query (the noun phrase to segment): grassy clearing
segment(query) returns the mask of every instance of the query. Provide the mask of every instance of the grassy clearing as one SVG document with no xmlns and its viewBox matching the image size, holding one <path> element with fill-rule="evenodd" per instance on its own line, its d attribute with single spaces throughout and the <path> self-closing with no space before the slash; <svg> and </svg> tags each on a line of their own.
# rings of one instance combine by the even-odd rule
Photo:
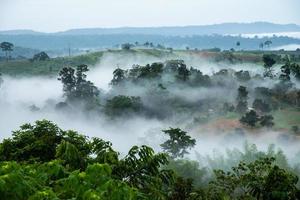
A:
<svg viewBox="0 0 300 200">
<path fill-rule="evenodd" d="M 270 113 L 274 118 L 274 122 L 275 124 L 273 128 L 276 130 L 280 130 L 281 129 L 285 130 L 289 130 L 294 126 L 300 126 L 300 108 L 285 108 L 287 109 L 277 110 Z M 236 122 L 238 122 L 241 116 L 238 114 L 234 112 L 228 112 L 226 115 L 218 117 L 212 118 L 208 121 L 207 127 L 214 128 L 218 128 L 222 130 L 231 130 L 231 129 L 240 127 L 240 124 Z"/>
<path fill-rule="evenodd" d="M 272 114 L 274 118 L 275 128 L 280 129 L 291 129 L 291 127 L 296 125 L 300 126 L 300 111 L 299 107 L 298 109 L 287 108 L 289 109 L 278 110 L 272 113 Z"/>
<path fill-rule="evenodd" d="M 82 64 L 86 64 L 90 66 L 92 66 L 96 64 L 99 60 L 103 54 L 103 52 L 95 52 L 97 53 L 93 53 L 82 55 L 70 57 L 64 57 L 52 58 L 51 60 L 45 61 L 38 61 L 32 62 L 28 60 L 13 60 L 8 62 L 2 61 L 4 62 L 0 62 L 0 73 L 15 76 L 47 75 L 57 75 L 61 68 L 65 66 L 74 66 L 72 67 Z"/>
</svg>

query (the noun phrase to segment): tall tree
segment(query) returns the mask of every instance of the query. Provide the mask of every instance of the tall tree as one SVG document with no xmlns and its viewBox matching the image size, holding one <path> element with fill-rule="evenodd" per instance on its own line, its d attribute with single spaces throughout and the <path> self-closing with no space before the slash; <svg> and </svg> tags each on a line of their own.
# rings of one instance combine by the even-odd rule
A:
<svg viewBox="0 0 300 200">
<path fill-rule="evenodd" d="M 219 195 L 215 193 L 221 193 L 222 198 L 216 198 L 219 199 L 246 199 L 269 200 L 287 200 L 298 199 L 299 191 L 296 186 L 298 181 L 298 177 L 291 173 L 281 168 L 275 164 L 275 158 L 262 157 L 254 162 L 249 163 L 241 162 L 229 172 L 225 172 L 222 170 L 215 170 L 216 180 L 211 183 L 211 195 L 217 196 Z M 219 188 L 216 190 L 212 189 L 214 188 Z"/>
<path fill-rule="evenodd" d="M 270 105 L 263 100 L 261 99 L 255 99 L 252 105 L 252 106 L 256 111 L 265 112 L 270 112 L 271 110 Z"/>
<path fill-rule="evenodd" d="M 190 75 L 190 71 L 189 71 L 184 63 L 180 63 L 177 69 L 178 70 L 177 79 L 181 81 L 185 81 L 184 82 L 188 80 Z"/>
<path fill-rule="evenodd" d="M 125 78 L 125 71 L 119 68 L 118 68 L 114 70 L 113 73 L 113 78 L 111 82 L 111 85 L 119 85 Z"/>
<path fill-rule="evenodd" d="M 292 63 L 290 66 L 291 72 L 295 77 L 299 82 L 300 80 L 300 65 L 296 63 Z"/>
<path fill-rule="evenodd" d="M 264 45 L 268 47 L 269 48 L 272 43 L 272 41 L 270 40 L 268 40 L 264 42 Z"/>
<path fill-rule="evenodd" d="M 63 90 L 65 94 L 63 94 L 67 97 L 67 101 L 72 102 L 79 101 L 83 101 L 87 103 L 91 106 L 93 105 L 91 104 L 97 103 L 97 98 L 99 94 L 99 91 L 97 87 L 90 81 L 86 80 L 87 74 L 86 76 L 86 72 L 89 70 L 87 65 L 78 65 L 75 71 L 72 67 L 66 67 L 62 69 L 59 73 L 59 77 L 58 80 L 60 80 L 63 84 Z"/>
<path fill-rule="evenodd" d="M 245 114 L 240 120 L 241 123 L 249 126 L 254 127 L 258 121 L 259 119 L 258 115 L 257 114 L 254 110 L 251 110 Z"/>
<path fill-rule="evenodd" d="M 291 71 L 290 63 L 288 60 L 281 68 L 281 73 L 279 77 L 280 80 L 284 82 L 288 82 L 290 81 L 290 77 Z"/>
<path fill-rule="evenodd" d="M 269 55 L 265 54 L 263 55 L 264 69 L 265 69 L 264 76 L 265 77 L 273 78 L 274 77 L 273 72 L 272 66 L 273 68 L 273 66 L 276 62 L 272 55 Z"/>
<path fill-rule="evenodd" d="M 8 42 L 4 42 L 0 43 L 0 48 L 3 49 L 1 50 L 5 52 L 7 62 L 9 60 L 11 56 L 10 57 L 10 52 L 14 50 L 13 49 L 14 45 L 12 43 Z"/>
<path fill-rule="evenodd" d="M 241 45 L 240 41 L 237 41 L 236 44 L 238 50 Z"/>
<path fill-rule="evenodd" d="M 269 128 L 274 126 L 274 122 L 273 121 L 274 117 L 271 115 L 263 115 L 265 116 L 261 116 L 259 120 L 260 120 L 260 123 L 262 126 L 269 127 Z"/>
<path fill-rule="evenodd" d="M 238 113 L 245 113 L 247 111 L 248 107 L 248 101 L 247 103 L 248 97 L 248 92 L 246 87 L 244 86 L 240 86 L 238 89 L 238 94 L 236 99 L 237 103 L 236 110 Z"/>
<path fill-rule="evenodd" d="M 259 47 L 262 51 L 264 47 L 264 43 L 260 43 L 259 46 Z"/>
<path fill-rule="evenodd" d="M 50 56 L 49 58 L 48 54 L 43 51 L 39 53 L 38 53 L 33 56 L 32 61 L 43 61 L 50 60 Z"/>
<path fill-rule="evenodd" d="M 162 144 L 161 145 L 161 146 L 165 152 L 169 153 L 173 158 L 182 157 L 189 152 L 187 150 L 195 146 L 196 142 L 196 140 L 191 138 L 186 132 L 178 128 L 171 128 L 167 130 L 164 130 L 162 131 L 170 137 L 169 140 L 168 140 Z"/>
</svg>

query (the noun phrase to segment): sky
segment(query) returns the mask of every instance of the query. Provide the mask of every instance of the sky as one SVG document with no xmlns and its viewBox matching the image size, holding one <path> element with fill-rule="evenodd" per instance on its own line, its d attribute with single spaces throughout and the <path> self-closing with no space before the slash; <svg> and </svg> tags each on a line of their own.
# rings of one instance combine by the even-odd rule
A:
<svg viewBox="0 0 300 200">
<path fill-rule="evenodd" d="M 77 28 L 108 27 L 142 27 L 165 26 L 176 26 L 199 25 L 215 24 L 227 22 L 247 22 L 264 21 L 283 24 L 291 23 L 300 24 L 300 0 L 0 0 L 0 30 L 29 29 L 46 32 L 54 32 Z"/>
</svg>

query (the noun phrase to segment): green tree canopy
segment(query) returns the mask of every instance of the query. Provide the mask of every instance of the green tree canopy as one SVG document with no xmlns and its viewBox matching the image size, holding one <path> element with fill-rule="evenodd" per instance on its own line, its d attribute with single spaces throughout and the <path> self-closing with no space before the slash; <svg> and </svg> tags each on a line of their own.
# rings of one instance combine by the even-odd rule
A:
<svg viewBox="0 0 300 200">
<path fill-rule="evenodd" d="M 187 150 L 195 146 L 196 142 L 196 140 L 191 138 L 186 132 L 178 128 L 171 128 L 167 130 L 163 130 L 163 132 L 169 136 L 169 139 L 161 145 L 162 149 L 166 152 L 170 154 L 173 158 L 182 157 L 189 152 Z"/>
</svg>

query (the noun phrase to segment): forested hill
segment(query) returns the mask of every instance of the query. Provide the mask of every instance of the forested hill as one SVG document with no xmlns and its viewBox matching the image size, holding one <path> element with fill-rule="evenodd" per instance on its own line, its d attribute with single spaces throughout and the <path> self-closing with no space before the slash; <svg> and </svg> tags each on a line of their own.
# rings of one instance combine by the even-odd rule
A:
<svg viewBox="0 0 300 200">
<path fill-rule="evenodd" d="M 65 31 L 53 33 L 49 35 L 84 35 L 123 34 L 141 34 L 154 35 L 177 36 L 205 35 L 218 34 L 222 35 L 231 34 L 236 34 L 259 33 L 267 33 L 290 32 L 300 32 L 300 26 L 293 24 L 277 24 L 265 22 L 256 22 L 252 23 L 227 23 L 208 25 L 181 26 L 155 27 L 131 27 L 109 28 L 89 28 L 73 29 Z M 21 34 L 40 35 L 44 35 L 47 33 L 38 32 L 30 30 L 13 30 L 9 31 L 0 31 L 0 34 L 18 35 Z"/>
</svg>

